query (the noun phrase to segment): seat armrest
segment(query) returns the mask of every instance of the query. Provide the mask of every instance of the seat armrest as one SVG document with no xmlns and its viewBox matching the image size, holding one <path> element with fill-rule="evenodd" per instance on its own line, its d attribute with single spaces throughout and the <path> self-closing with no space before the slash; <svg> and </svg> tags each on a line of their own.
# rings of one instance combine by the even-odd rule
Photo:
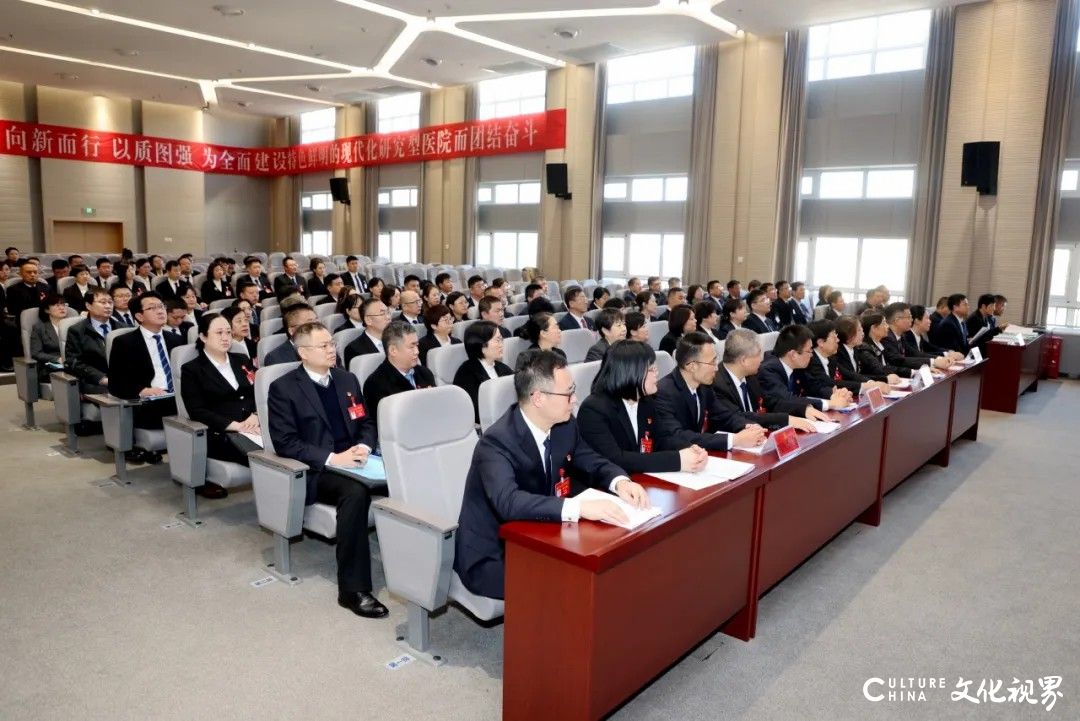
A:
<svg viewBox="0 0 1080 721">
<path fill-rule="evenodd" d="M 250 462 L 258 462 L 275 469 L 287 472 L 297 473 L 298 472 L 307 472 L 310 468 L 302 462 L 280 456 L 264 450 L 248 452 L 248 457 Z"/>
<path fill-rule="evenodd" d="M 307 464 L 280 456 L 264 450 L 248 453 L 257 513 L 260 525 L 276 534 L 289 539 L 302 534 L 307 485 Z"/>
<path fill-rule="evenodd" d="M 206 432 L 210 429 L 205 424 L 178 416 L 170 416 L 163 418 L 163 424 L 188 433 Z"/>
<path fill-rule="evenodd" d="M 109 394 L 86 394 L 86 399 L 103 409 L 108 408 L 118 408 L 133 407 L 141 404 L 141 400 L 137 399 L 132 400 L 120 398 Z"/>
<path fill-rule="evenodd" d="M 108 394 L 87 394 L 86 399 L 100 408 L 101 413 L 105 445 L 117 452 L 126 452 L 132 450 L 134 429 L 133 412 L 134 407 L 140 405 L 141 401 L 137 400 L 131 401 Z"/>
<path fill-rule="evenodd" d="M 392 498 L 380 498 L 372 503 L 387 590 L 429 611 L 434 611 L 446 605 L 452 576 L 455 549 L 454 533 L 458 523 L 438 518 L 433 514 L 420 511 Z"/>
<path fill-rule="evenodd" d="M 443 535 L 451 535 L 459 525 L 455 522 L 451 522 L 438 518 L 434 515 L 413 508 L 397 499 L 382 497 L 372 501 L 372 508 L 376 513 L 383 512 L 409 521 Z"/>
<path fill-rule="evenodd" d="M 61 371 L 57 371 L 50 374 L 50 379 L 55 407 L 55 411 L 59 420 L 66 425 L 74 425 L 82 420 L 80 389 L 78 379 L 69 373 Z"/>
<path fill-rule="evenodd" d="M 163 422 L 171 476 L 175 481 L 192 488 L 198 488 L 205 485 L 208 453 L 207 444 L 208 427 L 204 424 L 177 416 L 163 417 Z"/>
<path fill-rule="evenodd" d="M 40 399 L 40 394 L 38 386 L 37 362 L 20 356 L 12 359 L 16 381 L 18 398 L 26 403 L 33 403 Z"/>
</svg>

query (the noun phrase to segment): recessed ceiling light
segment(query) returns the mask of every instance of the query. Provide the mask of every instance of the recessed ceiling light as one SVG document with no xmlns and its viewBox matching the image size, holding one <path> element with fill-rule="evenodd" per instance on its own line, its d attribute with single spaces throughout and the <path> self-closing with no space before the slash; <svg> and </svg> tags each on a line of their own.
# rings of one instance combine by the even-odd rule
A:
<svg viewBox="0 0 1080 721">
<path fill-rule="evenodd" d="M 245 14 L 245 9 L 225 5 L 214 5 L 212 9 L 225 17 L 238 17 Z"/>
<path fill-rule="evenodd" d="M 249 42 L 247 46 L 250 49 L 254 49 L 257 47 L 256 43 L 253 42 Z"/>
<path fill-rule="evenodd" d="M 135 57 L 139 55 L 141 51 L 133 49 L 129 50 L 127 49 L 117 48 L 113 51 L 118 55 L 125 57 Z"/>
<path fill-rule="evenodd" d="M 440 59 L 429 57 L 422 58 L 422 62 L 427 65 L 432 67 L 436 67 L 441 64 L 442 61 Z"/>
<path fill-rule="evenodd" d="M 323 88 L 324 87 L 312 84 L 306 86 L 306 89 L 314 93 L 319 93 L 323 92 Z"/>
<path fill-rule="evenodd" d="M 74 81 L 79 79 L 79 76 L 77 75 L 64 72 L 58 72 L 54 74 L 58 79 L 68 81 Z"/>
<path fill-rule="evenodd" d="M 252 107 L 253 103 L 249 101 L 237 101 L 237 105 L 242 108 L 247 108 Z"/>
<path fill-rule="evenodd" d="M 96 15 L 100 15 L 101 13 L 100 9 L 96 8 L 90 8 L 90 10 L 91 14 Z"/>
<path fill-rule="evenodd" d="M 580 32 L 576 29 L 564 28 L 554 30 L 554 35 L 562 39 L 569 40 L 576 38 Z"/>
</svg>

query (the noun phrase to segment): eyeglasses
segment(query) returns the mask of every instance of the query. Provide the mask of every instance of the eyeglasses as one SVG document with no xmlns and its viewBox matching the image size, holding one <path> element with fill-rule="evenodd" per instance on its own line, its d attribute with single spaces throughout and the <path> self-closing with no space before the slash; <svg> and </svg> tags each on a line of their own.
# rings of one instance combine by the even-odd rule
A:
<svg viewBox="0 0 1080 721">
<path fill-rule="evenodd" d="M 331 341 L 319 344 L 301 345 L 294 346 L 297 348 L 309 348 L 321 350 L 325 351 L 334 348 L 334 343 Z"/>
<path fill-rule="evenodd" d="M 143 312 L 149 311 L 153 311 L 164 310 L 165 306 L 162 304 L 154 304 L 150 305 L 144 305 L 140 307 Z"/>
<path fill-rule="evenodd" d="M 719 366 L 719 357 L 716 357 L 710 361 L 699 361 L 701 360 L 690 361 L 690 362 L 714 367 L 714 368 Z"/>
<path fill-rule="evenodd" d="M 374 318 L 385 317 L 390 315 L 389 311 L 384 311 L 377 313 L 373 313 L 365 315 L 366 318 Z"/>
<path fill-rule="evenodd" d="M 548 395 L 565 397 L 570 398 L 576 395 L 576 384 L 571 386 L 569 392 L 562 393 L 553 391 L 541 390 L 538 392 Z"/>
</svg>

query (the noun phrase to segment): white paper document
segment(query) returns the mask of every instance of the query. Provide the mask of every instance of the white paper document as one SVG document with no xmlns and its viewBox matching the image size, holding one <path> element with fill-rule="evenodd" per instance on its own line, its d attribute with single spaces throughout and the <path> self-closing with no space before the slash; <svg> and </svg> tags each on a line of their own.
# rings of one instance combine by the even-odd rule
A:
<svg viewBox="0 0 1080 721">
<path fill-rule="evenodd" d="M 889 390 L 891 391 L 883 395 L 884 398 L 896 400 L 896 399 L 900 399 L 910 395 L 911 391 Z"/>
<path fill-rule="evenodd" d="M 1035 333 L 1034 329 L 1027 327 L 1020 326 L 1012 324 L 1009 324 L 1004 328 L 1003 333 L 1010 334 L 1030 335 Z"/>
<path fill-rule="evenodd" d="M 694 490 L 699 490 L 732 480 L 745 474 L 754 468 L 753 464 L 714 457 L 708 457 L 705 468 L 698 472 L 673 472 L 649 473 L 650 476 L 684 487 Z"/>
<path fill-rule="evenodd" d="M 604 492 L 597 489 L 589 488 L 575 497 L 581 501 L 606 500 L 613 502 L 622 509 L 629 519 L 627 524 L 612 524 L 631 530 L 635 529 L 652 519 L 661 515 L 661 509 L 654 506 L 647 509 L 637 509 L 616 495 Z"/>
<path fill-rule="evenodd" d="M 857 402 L 852 402 L 846 406 L 839 408 L 831 408 L 829 409 L 844 413 L 848 413 L 856 410 L 859 407 Z"/>
<path fill-rule="evenodd" d="M 911 387 L 911 383 L 910 379 L 900 379 L 897 383 L 891 385 L 891 387 L 896 388 L 903 389 L 907 389 Z"/>
<path fill-rule="evenodd" d="M 239 432 L 239 434 L 250 441 L 255 444 L 260 448 L 264 447 L 261 435 L 252 434 L 247 432 Z"/>
<path fill-rule="evenodd" d="M 816 432 L 826 434 L 831 433 L 837 430 L 841 427 L 840 423 L 829 421 L 812 421 L 815 428 Z"/>
</svg>

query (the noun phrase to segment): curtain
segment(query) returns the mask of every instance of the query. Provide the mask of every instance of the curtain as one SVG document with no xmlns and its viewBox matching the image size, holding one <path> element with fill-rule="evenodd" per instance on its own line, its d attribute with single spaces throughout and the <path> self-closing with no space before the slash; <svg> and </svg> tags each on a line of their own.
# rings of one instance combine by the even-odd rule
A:
<svg viewBox="0 0 1080 721">
<path fill-rule="evenodd" d="M 921 127 L 919 160 L 916 172 L 917 184 L 915 196 L 912 239 L 909 253 L 907 295 L 911 302 L 932 305 L 934 300 L 931 296 L 934 280 L 941 195 L 945 169 L 945 155 L 955 29 L 955 8 L 947 7 L 933 10 L 928 42 Z"/>
<path fill-rule="evenodd" d="M 425 220 L 425 190 L 427 182 L 427 166 L 422 161 L 419 165 L 419 182 L 417 212 L 417 255 L 415 261 L 420 262 L 425 258 L 435 257 L 436 253 L 426 253 Z M 422 92 L 419 110 L 419 125 L 421 129 L 432 124 L 431 97 L 431 92 Z M 441 255 L 443 239 L 433 239 L 439 255 Z M 448 261 L 444 257 L 444 263 Z"/>
<path fill-rule="evenodd" d="M 606 159 L 606 117 L 607 75 L 606 62 L 596 62 L 594 80 L 595 86 L 595 117 L 593 137 L 591 216 L 590 223 L 590 262 L 589 267 L 593 269 L 593 278 L 600 279 L 603 271 L 602 264 L 603 230 L 602 223 L 604 195 L 603 196 Z M 564 253 L 564 266 L 568 262 Z"/>
<path fill-rule="evenodd" d="M 696 269 L 693 275 L 702 283 L 707 281 L 709 262 L 709 214 L 711 195 L 711 173 L 713 158 L 713 141 L 717 102 L 716 92 L 719 56 L 719 46 L 697 47 L 695 58 L 688 197 L 686 204 L 685 223 L 684 270 Z M 680 274 L 688 280 L 691 274 L 687 272 Z"/>
<path fill-rule="evenodd" d="M 1077 72 L 1076 44 L 1080 22 L 1080 0 L 1061 0 L 1058 6 L 1045 112 L 1032 241 L 1032 248 L 1023 318 L 1024 325 L 1038 325 L 1045 322 L 1049 303 L 1049 282 L 1060 211 L 1060 185 L 1062 169 L 1067 147 L 1072 93 Z"/>
<path fill-rule="evenodd" d="M 780 125 L 780 144 L 778 160 L 778 193 L 775 250 L 775 278 L 789 277 L 793 269 L 795 247 L 799 233 L 800 192 L 803 157 L 806 108 L 806 94 L 809 29 L 803 28 L 787 32 L 785 39 L 785 44 Z"/>
<path fill-rule="evenodd" d="M 476 261 L 476 253 L 475 248 L 477 232 L 477 194 L 479 178 L 479 157 L 469 157 L 464 159 L 463 200 L 462 246 L 465 262 L 475 265 Z M 476 84 L 469 84 L 465 90 L 464 121 L 471 121 L 477 119 L 479 98 Z"/>
<path fill-rule="evenodd" d="M 363 238 L 362 242 L 363 254 L 374 260 L 378 253 L 379 211 L 378 197 L 379 183 L 379 166 L 366 166 L 364 170 L 363 195 Z M 378 120 L 377 115 L 377 102 L 373 101 L 365 104 L 365 132 L 376 132 Z"/>
</svg>

